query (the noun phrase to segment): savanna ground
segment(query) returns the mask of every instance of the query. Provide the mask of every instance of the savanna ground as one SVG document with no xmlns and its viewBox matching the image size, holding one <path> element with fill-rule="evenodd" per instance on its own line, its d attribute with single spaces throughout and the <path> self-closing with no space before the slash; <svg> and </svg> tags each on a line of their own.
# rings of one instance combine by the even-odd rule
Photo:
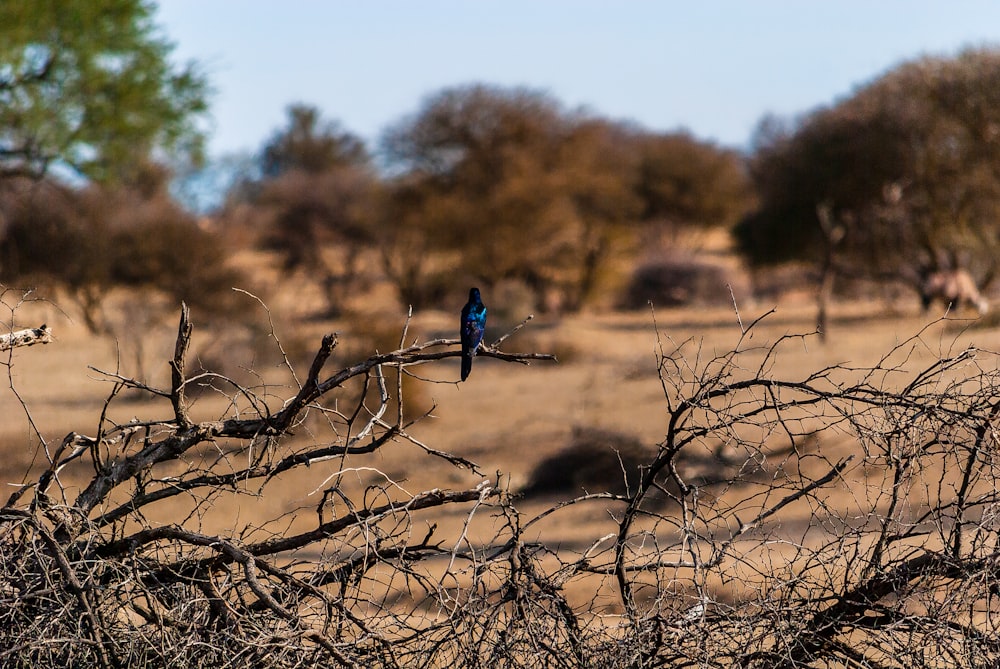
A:
<svg viewBox="0 0 1000 669">
<path fill-rule="evenodd" d="M 901 341 L 921 333 L 906 365 L 913 370 L 970 346 L 1000 351 L 1000 329 L 962 319 L 937 320 L 941 310 L 921 314 L 915 297 L 888 311 L 884 302 L 839 302 L 833 307 L 830 336 L 822 343 L 814 332 L 815 308 L 802 294 L 788 299 L 724 307 L 693 307 L 535 318 L 506 343 L 506 350 L 554 352 L 561 360 L 524 366 L 479 358 L 468 382 L 459 385 L 457 358 L 422 366 L 415 372 L 423 381 L 408 393 L 407 410 L 412 418 L 434 407 L 408 431 L 426 445 L 473 461 L 481 474 L 452 467 L 408 443 L 393 444 L 357 471 L 358 482 L 369 483 L 385 477 L 411 491 L 473 487 L 486 476 L 517 492 L 526 485 L 535 466 L 570 443 L 574 428 L 599 428 L 630 434 L 651 447 L 663 439 L 667 418 L 664 390 L 657 374 L 657 351 L 691 339 L 703 359 L 738 346 L 743 328 L 762 315 L 743 348 L 761 348 L 740 360 L 752 368 L 769 345 L 784 336 L 806 334 L 783 344 L 771 369 L 775 378 L 798 379 L 820 368 L 843 363 L 859 368 L 873 364 Z M 0 398 L 3 479 L 11 492 L 46 466 L 31 424 L 53 445 L 71 431 L 93 435 L 116 376 L 138 377 L 137 344 L 140 338 L 145 383 L 168 389 L 176 314 L 121 325 L 119 338 L 93 336 L 60 307 L 47 301 L 19 301 L 20 293 L 10 291 L 5 300 L 16 328 L 48 323 L 55 333 L 55 344 L 14 351 L 5 361 L 10 383 Z M 402 335 L 407 316 L 391 309 L 375 309 L 366 323 L 312 320 L 294 296 L 281 294 L 265 308 L 249 295 L 245 304 L 255 328 L 195 325 L 192 375 L 200 368 L 270 385 L 272 400 L 291 396 L 295 384 L 277 351 L 280 346 L 301 375 L 324 332 L 340 332 L 341 343 L 329 366 L 354 363 Z M 235 517 L 249 526 L 283 516 L 291 524 L 294 513 L 313 513 L 319 487 L 341 464 L 333 461 L 328 470 L 311 471 L 309 479 L 270 489 L 266 498 L 234 500 L 203 520 L 206 531 L 224 533 Z M 549 543 L 583 546 L 614 529 L 610 512 L 589 507 L 567 510 L 536 526 L 538 535 Z M 458 303 L 450 310 L 413 313 L 406 342 L 456 336 Z M 169 401 L 125 396 L 113 402 L 107 417 L 117 423 L 169 416 Z M 191 403 L 194 420 L 211 420 L 228 414 L 230 400 L 221 392 L 208 388 Z M 190 509 L 183 499 L 161 503 L 150 514 L 159 522 L 178 522 Z M 568 495 L 563 491 L 519 501 L 517 507 L 532 517 Z M 92 473 L 89 468 L 63 471 L 61 481 L 71 490 Z M 820 440 L 819 446 L 832 461 L 846 444 Z M 499 324 L 491 317 L 486 339 L 492 341 L 514 322 Z M 300 427 L 298 439 L 316 439 L 309 424 Z M 457 528 L 464 519 L 464 510 L 451 519 Z M 493 312 L 503 308 L 486 297 Z M 610 595 L 609 610 L 619 607 Z"/>
<path fill-rule="evenodd" d="M 423 573 L 375 569 L 354 610 L 374 625 L 387 613 L 399 612 L 434 627 L 482 587 L 487 623 L 469 622 L 469 648 L 410 657 L 430 657 L 431 666 L 475 665 L 477 654 L 503 646 L 494 636 L 522 616 L 528 623 L 527 646 L 510 645 L 509 654 L 487 664 L 531 665 L 533 643 L 564 632 L 577 657 L 565 658 L 559 645 L 535 658 L 541 666 L 578 666 L 589 657 L 622 664 L 639 650 L 597 651 L 542 615 L 504 613 L 504 579 L 525 568 L 528 601 L 544 610 L 550 594 L 558 591 L 583 625 L 604 625 L 613 639 L 622 620 L 680 619 L 703 597 L 721 612 L 678 656 L 728 654 L 745 644 L 772 645 L 769 620 L 803 620 L 802 601 L 817 609 L 808 637 L 817 639 L 824 599 L 836 584 L 877 582 L 868 567 L 900 568 L 915 540 L 933 555 L 951 528 L 948 501 L 931 520 L 920 514 L 958 489 L 992 498 L 989 466 L 970 475 L 971 485 L 958 485 L 946 471 L 951 456 L 925 452 L 919 468 L 893 468 L 892 430 L 907 430 L 910 418 L 890 418 L 894 405 L 908 412 L 909 400 L 886 395 L 890 410 L 860 403 L 853 428 L 836 417 L 837 408 L 797 408 L 794 397 L 782 400 L 781 420 L 731 418 L 768 397 L 724 392 L 724 404 L 689 417 L 720 428 L 686 442 L 676 460 L 681 477 L 697 486 L 680 495 L 682 506 L 658 503 L 655 489 L 626 533 L 624 560 L 637 565 L 663 561 L 657 571 L 628 571 L 631 611 L 614 574 L 615 537 L 641 473 L 621 461 L 556 460 L 555 468 L 605 468 L 587 480 L 619 484 L 617 501 L 599 497 L 550 511 L 575 495 L 605 492 L 598 482 L 523 495 L 541 463 L 560 455 L 582 429 L 633 438 L 647 448 L 639 461 L 652 462 L 669 429 L 670 410 L 701 373 L 739 348 L 725 376 L 704 386 L 719 389 L 730 379 L 774 379 L 798 382 L 827 367 L 848 386 L 873 366 L 884 370 L 868 378 L 889 394 L 943 358 L 956 357 L 956 365 L 929 375 L 927 409 L 912 409 L 914 422 L 961 393 L 946 380 L 996 364 L 989 355 L 965 360 L 963 350 L 1000 351 L 1000 329 L 992 319 L 941 318 L 943 306 L 922 314 L 915 295 L 901 295 L 897 302 L 839 300 L 833 307 L 826 341 L 814 334 L 816 310 L 807 290 L 767 300 L 626 312 L 606 311 L 534 318 L 504 342 L 503 351 L 555 353 L 559 362 L 535 361 L 529 367 L 480 356 L 467 383 L 458 384 L 458 357 L 412 366 L 403 384 L 406 434 L 371 452 L 325 459 L 282 473 L 260 493 L 252 485 L 217 496 L 194 490 L 145 507 L 113 533 L 181 525 L 246 546 L 288 536 L 347 513 L 352 502 L 370 507 L 436 490 L 470 491 L 484 481 L 515 496 L 500 503 L 449 504 L 417 514 L 388 530 L 415 545 L 431 533 L 442 553 L 421 562 Z M 11 494 L 49 467 L 38 433 L 51 451 L 71 432 L 92 436 L 114 424 L 173 419 L 170 399 L 116 385 L 127 378 L 169 391 L 178 311 L 126 292 L 110 296 L 113 335 L 93 336 L 61 305 L 10 290 L 4 293 L 4 319 L 12 329 L 49 324 L 56 342 L 4 354 L 9 387 L 0 394 L 2 460 L 0 475 Z M 288 282 L 261 301 L 246 293 L 244 317 L 231 323 L 195 324 L 188 364 L 190 416 L 194 423 L 253 415 L 264 401 L 273 413 L 299 389 L 324 334 L 338 332 L 338 344 L 324 369 L 335 370 L 415 342 L 456 337 L 460 302 L 406 316 L 378 286 L 338 321 L 316 318 L 321 300 L 304 284 Z M 354 411 L 360 388 L 344 386 L 276 444 L 209 442 L 154 470 L 157 486 L 205 466 L 235 471 L 260 461 L 259 448 L 285 449 L 290 453 L 344 441 L 342 413 Z M 493 342 L 524 319 L 514 292 L 483 296 L 491 310 L 486 342 Z M 93 464 L 82 456 L 58 472 L 58 485 L 68 505 L 94 476 Z M 340 564 L 346 553 L 312 542 L 273 564 Z M 890 537 L 885 559 L 870 554 L 880 517 L 905 528 Z M 992 629 L 992 612 L 975 606 L 952 617 Z M 926 429 L 940 441 L 958 429 L 947 416 Z M 103 462 L 139 448 L 126 442 L 108 445 Z M 110 508 L 152 481 L 137 481 L 103 508 Z M 509 575 L 487 565 L 509 550 Z M 760 651 L 759 666 L 771 666 L 783 651 Z M 970 507 L 974 523 L 991 508 L 986 500 Z M 866 656 L 890 652 L 877 634 Z M 376 551 L 380 540 L 361 537 L 359 546 Z M 467 594 L 459 594 L 471 579 L 485 579 Z M 444 573 L 471 560 L 475 570 Z M 379 405 L 370 387 L 368 410 Z M 611 436 L 605 450 L 623 446 Z M 929 601 L 943 597 L 932 586 Z M 652 648 L 671 648 L 662 638 Z"/>
</svg>

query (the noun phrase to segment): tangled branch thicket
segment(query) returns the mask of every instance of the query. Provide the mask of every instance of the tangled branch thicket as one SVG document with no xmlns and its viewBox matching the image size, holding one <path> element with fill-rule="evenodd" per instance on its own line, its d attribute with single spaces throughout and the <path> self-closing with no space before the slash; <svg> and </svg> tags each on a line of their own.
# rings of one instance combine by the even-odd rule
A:
<svg viewBox="0 0 1000 669">
<path fill-rule="evenodd" d="M 109 407 L 126 388 L 159 398 L 167 416 L 117 425 L 104 414 L 94 437 L 75 433 L 44 449 L 50 466 L 32 483 L 19 489 L 0 511 L 0 660 L 6 666 L 69 666 L 650 667 L 984 667 L 1000 661 L 997 605 L 1000 526 L 995 426 L 1000 405 L 1000 359 L 976 348 L 941 355 L 922 369 L 913 364 L 922 335 L 900 344 L 872 367 L 831 366 L 791 380 L 773 374 L 776 357 L 795 337 L 750 347 L 751 325 L 730 352 L 708 356 L 695 340 L 674 344 L 660 335 L 658 361 L 668 427 L 653 459 L 617 494 L 593 491 L 529 517 L 495 479 L 467 489 L 410 492 L 383 472 L 363 485 L 351 485 L 379 452 L 403 441 L 414 444 L 449 467 L 476 468 L 472 462 L 419 442 L 403 417 L 403 377 L 415 366 L 459 354 L 454 340 L 426 341 L 400 347 L 330 373 L 323 372 L 338 339 L 327 335 L 293 396 L 276 399 L 271 390 L 232 385 L 226 417 L 204 423 L 191 419 L 187 392 L 205 377 L 188 375 L 186 359 L 193 331 L 185 308 L 181 315 L 169 389 L 157 389 L 116 374 Z M 234 497 L 265 498 L 293 473 L 321 494 L 314 513 L 211 532 L 203 522 L 212 506 Z M 581 504 L 611 510 L 617 531 L 565 547 L 538 538 L 540 523 Z M 698 479 L 687 464 L 710 455 L 735 465 L 723 479 Z M 63 484 L 58 472 L 74 461 L 90 461 L 92 475 L 80 490 Z M 290 437 L 317 415 L 337 438 L 309 441 Z M 151 521 L 158 503 L 189 503 L 188 516 L 168 524 Z M 502 353 L 497 342 L 481 354 L 515 362 L 550 359 L 541 353 Z M 330 399 L 345 387 L 355 390 L 349 410 Z"/>
</svg>

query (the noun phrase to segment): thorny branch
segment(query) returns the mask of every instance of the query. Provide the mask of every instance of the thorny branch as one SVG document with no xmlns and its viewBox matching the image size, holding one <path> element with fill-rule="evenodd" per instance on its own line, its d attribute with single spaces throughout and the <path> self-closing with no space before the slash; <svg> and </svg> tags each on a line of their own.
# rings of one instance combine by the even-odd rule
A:
<svg viewBox="0 0 1000 669">
<path fill-rule="evenodd" d="M 477 470 L 472 462 L 423 443 L 404 420 L 402 370 L 461 354 L 454 339 L 407 343 L 408 322 L 398 348 L 327 373 L 338 337 L 324 336 L 301 384 L 297 375 L 287 398 L 231 383 L 231 416 L 197 421 L 192 390 L 209 375 L 188 376 L 186 360 L 193 329 L 183 308 L 166 391 L 115 374 L 96 437 L 71 432 L 51 452 L 47 466 L 0 510 L 0 663 L 117 666 L 149 660 L 168 665 L 504 666 L 983 667 L 1000 661 L 1000 616 L 996 575 L 1000 573 L 1000 462 L 997 458 L 996 423 L 1000 412 L 1000 355 L 971 347 L 928 357 L 922 331 L 868 367 L 830 366 L 789 379 L 771 373 L 778 354 L 801 337 L 787 336 L 762 346 L 749 346 L 759 320 L 742 327 L 732 350 L 711 356 L 694 340 L 674 344 L 658 333 L 658 381 L 664 395 L 666 430 L 646 464 L 627 476 L 626 493 L 591 490 L 526 514 L 519 499 L 495 479 L 457 489 L 406 490 L 410 484 L 384 466 L 391 444 L 414 445 L 452 474 Z M 307 512 L 278 510 L 267 523 L 209 526 L 212 513 L 240 502 L 275 504 L 285 486 L 314 493 Z M 108 409 L 125 387 L 146 393 L 164 407 L 164 417 L 115 424 Z M 607 521 L 594 534 L 563 543 L 548 541 L 545 527 L 584 507 Z M 88 458 L 95 473 L 75 498 L 59 473 Z M 526 364 L 552 355 L 500 352 L 505 335 L 478 354 Z M 155 512 L 166 500 L 190 505 L 188 516 L 163 522 Z M 319 438 L 317 424 L 328 426 L 331 437 Z"/>
<path fill-rule="evenodd" d="M 336 343 L 335 335 L 325 336 L 299 392 L 277 412 L 248 418 L 238 418 L 194 424 L 187 418 L 184 390 L 186 383 L 183 366 L 192 331 L 185 306 L 182 313 L 174 359 L 171 364 L 173 388 L 169 395 L 174 407 L 176 428 L 162 439 L 148 442 L 139 452 L 108 463 L 77 498 L 74 505 L 83 517 L 105 500 L 108 494 L 120 484 L 161 462 L 175 460 L 200 444 L 222 438 L 232 438 L 248 440 L 285 434 L 302 416 L 309 406 L 323 396 L 341 387 L 350 380 L 385 365 L 397 365 L 400 369 L 460 355 L 456 350 L 425 351 L 437 348 L 453 348 L 460 343 L 458 339 L 437 339 L 403 348 L 389 353 L 374 355 L 365 360 L 322 379 L 322 370 Z M 555 360 L 553 355 L 533 353 L 507 353 L 492 349 L 482 352 L 484 356 L 526 364 L 534 360 Z M 388 428 L 398 434 L 401 430 L 401 425 Z"/>
<path fill-rule="evenodd" d="M 3 351 L 18 347 L 52 343 L 53 339 L 51 328 L 44 324 L 37 328 L 24 329 L 6 333 L 0 334 L 0 351 Z"/>
</svg>

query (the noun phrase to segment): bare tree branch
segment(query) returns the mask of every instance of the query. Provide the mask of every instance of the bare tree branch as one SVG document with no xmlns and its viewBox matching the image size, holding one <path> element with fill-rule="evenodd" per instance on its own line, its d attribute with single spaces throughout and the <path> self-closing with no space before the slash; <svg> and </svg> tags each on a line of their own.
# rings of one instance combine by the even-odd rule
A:
<svg viewBox="0 0 1000 669">
<path fill-rule="evenodd" d="M 16 347 L 29 346 L 37 344 L 46 344 L 54 342 L 53 338 L 51 328 L 44 324 L 37 328 L 23 329 L 4 334 L 0 334 L 0 351 L 8 350 Z"/>
<path fill-rule="evenodd" d="M 189 378 L 185 370 L 192 329 L 183 313 L 171 365 L 170 390 L 158 390 L 116 372 L 93 438 L 72 431 L 50 451 L 38 476 L 18 488 L 0 514 L 0 663 L 78 666 L 130 666 L 154 656 L 166 664 L 283 666 L 636 667 L 640 666 L 918 668 L 995 666 L 1000 659 L 1000 612 L 996 576 L 1000 571 L 1000 461 L 995 457 L 1000 400 L 1000 354 L 953 345 L 926 362 L 925 329 L 867 367 L 834 365 L 786 376 L 773 373 L 778 356 L 803 339 L 793 334 L 756 346 L 753 323 L 740 325 L 733 348 L 713 355 L 695 339 L 674 343 L 657 332 L 658 381 L 666 408 L 664 438 L 631 470 L 618 458 L 624 493 L 592 489 L 525 514 L 520 499 L 494 480 L 412 491 L 392 462 L 396 446 L 419 449 L 444 475 L 461 481 L 476 464 L 426 442 L 404 418 L 404 383 L 387 383 L 385 372 L 461 355 L 454 339 L 408 342 L 405 325 L 399 348 L 326 372 L 338 339 L 325 335 L 304 376 L 297 376 L 283 351 L 285 385 L 246 386 L 214 373 Z M 207 521 L 220 504 L 256 503 L 269 508 L 288 484 L 302 491 L 298 507 L 276 506 L 263 523 L 226 518 L 221 530 Z M 184 392 L 198 379 L 223 380 L 229 408 L 218 420 L 200 420 Z M 162 415 L 114 423 L 121 388 L 146 391 Z M 554 541 L 548 526 L 573 526 L 581 515 L 603 517 L 601 529 Z M 479 354 L 525 363 L 552 356 L 497 351 L 500 341 Z M 77 496 L 60 474 L 72 467 L 90 479 Z M 167 500 L 192 507 L 185 517 L 155 519 Z"/>
</svg>

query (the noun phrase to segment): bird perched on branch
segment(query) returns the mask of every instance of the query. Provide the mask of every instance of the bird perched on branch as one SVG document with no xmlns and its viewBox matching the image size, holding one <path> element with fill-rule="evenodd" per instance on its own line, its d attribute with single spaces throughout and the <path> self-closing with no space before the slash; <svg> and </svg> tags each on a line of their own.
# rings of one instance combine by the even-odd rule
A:
<svg viewBox="0 0 1000 669">
<path fill-rule="evenodd" d="M 468 303 L 463 308 L 461 314 L 461 343 L 462 349 L 461 380 L 465 381 L 471 371 L 472 363 L 485 332 L 487 310 L 481 299 L 479 288 L 470 288 Z"/>
</svg>

